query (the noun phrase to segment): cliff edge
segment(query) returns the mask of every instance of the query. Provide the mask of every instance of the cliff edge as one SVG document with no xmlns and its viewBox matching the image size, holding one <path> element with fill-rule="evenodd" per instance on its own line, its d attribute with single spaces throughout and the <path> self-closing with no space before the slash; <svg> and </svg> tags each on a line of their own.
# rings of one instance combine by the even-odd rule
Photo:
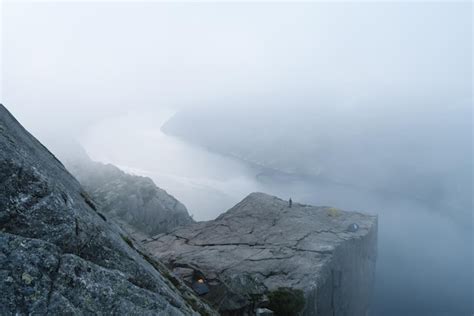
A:
<svg viewBox="0 0 474 316">
<path fill-rule="evenodd" d="M 66 158 L 64 161 L 67 168 L 79 181 L 83 187 L 100 206 L 107 215 L 119 221 L 127 226 L 129 232 L 139 235 L 151 236 L 161 233 L 168 232 L 177 227 L 190 224 L 194 221 L 183 204 L 164 190 L 156 186 L 151 178 L 128 174 L 112 164 L 105 164 L 93 161 L 84 152 L 74 157 Z"/>
<path fill-rule="evenodd" d="M 270 307 L 272 293 L 282 288 L 287 288 L 304 291 L 304 302 L 303 315 L 367 315 L 373 290 L 376 256 L 377 230 L 377 217 L 355 212 L 347 212 L 333 208 L 311 206 L 294 203 L 290 209 L 287 201 L 262 193 L 253 193 L 214 221 L 196 223 L 155 237 L 144 242 L 144 246 L 154 255 L 162 260 L 179 276 L 190 285 L 202 290 L 203 297 L 212 302 L 222 315 L 230 315 L 252 313 L 258 307 Z"/>
</svg>

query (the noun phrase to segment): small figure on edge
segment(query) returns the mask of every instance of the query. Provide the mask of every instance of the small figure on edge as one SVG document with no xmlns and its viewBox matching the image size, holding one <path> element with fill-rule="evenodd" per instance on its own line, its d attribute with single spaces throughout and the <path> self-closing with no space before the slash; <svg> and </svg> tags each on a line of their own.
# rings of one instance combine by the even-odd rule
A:
<svg viewBox="0 0 474 316">
<path fill-rule="evenodd" d="M 292 200 L 290 197 L 289 202 L 289 208 L 292 208 Z"/>
</svg>

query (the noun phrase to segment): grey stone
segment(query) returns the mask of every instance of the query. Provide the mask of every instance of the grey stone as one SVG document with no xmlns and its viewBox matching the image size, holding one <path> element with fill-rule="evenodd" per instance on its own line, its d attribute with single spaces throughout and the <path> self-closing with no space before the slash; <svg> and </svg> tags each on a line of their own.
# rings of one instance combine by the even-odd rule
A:
<svg viewBox="0 0 474 316">
<path fill-rule="evenodd" d="M 266 308 L 258 308 L 256 311 L 256 316 L 272 316 L 274 315 L 273 311 L 270 310 Z"/>
<path fill-rule="evenodd" d="M 116 225 L 101 214 L 101 209 L 82 188 L 79 183 L 49 151 L 22 127 L 4 107 L 0 104 L 0 294 L 0 315 L 59 314 L 82 315 L 86 314 L 105 315 L 115 314 L 166 315 L 177 315 L 216 314 L 202 302 L 181 282 L 173 278 L 168 270 L 147 255 Z"/>
<path fill-rule="evenodd" d="M 318 207 L 293 203 L 292 209 L 288 208 L 288 202 L 262 193 L 253 193 L 214 221 L 202 222 L 179 228 L 168 234 L 161 234 L 145 241 L 144 245 L 151 253 L 165 262 L 172 268 L 183 267 L 199 271 L 208 281 L 210 292 L 203 296 L 217 307 L 222 314 L 239 314 L 251 313 L 266 300 L 266 294 L 281 287 L 300 289 L 304 291 L 306 302 L 303 315 L 367 315 L 373 290 L 376 256 L 377 226 L 377 217 L 355 212 L 348 212 L 328 207 Z M 347 227 L 355 223 L 359 228 L 352 232 L 347 232 Z"/>
<path fill-rule="evenodd" d="M 68 170 L 77 178 L 84 188 L 100 206 L 105 215 L 112 217 L 127 226 L 127 230 L 146 235 L 155 235 L 159 233 L 168 232 L 176 227 L 194 222 L 184 205 L 164 190 L 156 186 L 150 178 L 128 174 L 111 164 L 105 164 L 92 161 L 78 144 L 73 151 L 75 155 L 67 154 L 61 155 Z"/>
</svg>

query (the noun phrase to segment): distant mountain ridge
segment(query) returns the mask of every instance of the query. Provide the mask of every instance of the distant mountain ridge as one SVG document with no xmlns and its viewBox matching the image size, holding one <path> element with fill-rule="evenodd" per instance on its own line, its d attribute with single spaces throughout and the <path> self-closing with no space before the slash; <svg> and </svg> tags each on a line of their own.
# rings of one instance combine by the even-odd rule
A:
<svg viewBox="0 0 474 316">
<path fill-rule="evenodd" d="M 446 209 L 452 210 L 449 216 L 462 225 L 470 221 L 472 200 L 471 196 L 472 180 L 469 172 L 472 168 L 471 133 L 472 128 L 470 104 L 466 104 L 465 100 L 459 100 L 459 105 L 448 107 L 454 101 L 439 99 L 420 100 L 399 96 L 394 96 L 383 100 L 369 98 L 359 100 L 351 106 L 341 106 L 342 100 L 327 98 L 312 100 L 276 100 L 264 107 L 265 99 L 247 99 L 221 106 L 203 106 L 198 108 L 184 109 L 177 113 L 162 126 L 163 132 L 214 152 L 295 177 L 308 177 L 316 181 L 338 184 L 372 192 L 384 198 L 388 197 L 398 199 L 402 198 L 419 203 L 443 215 Z M 431 106 L 428 111 L 425 106 L 427 101 Z"/>
</svg>

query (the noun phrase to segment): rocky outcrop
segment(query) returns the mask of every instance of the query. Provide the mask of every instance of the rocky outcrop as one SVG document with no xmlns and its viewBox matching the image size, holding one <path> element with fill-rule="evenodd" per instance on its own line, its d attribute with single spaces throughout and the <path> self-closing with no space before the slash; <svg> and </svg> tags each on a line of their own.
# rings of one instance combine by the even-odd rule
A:
<svg viewBox="0 0 474 316">
<path fill-rule="evenodd" d="M 215 314 L 212 310 L 193 295 L 189 289 L 169 274 L 166 269 L 139 249 L 135 249 L 134 244 L 121 229 L 108 219 L 102 211 L 56 158 L 20 125 L 4 107 L 0 104 L 0 293 L 0 315 L 53 314 L 111 314 L 176 315 Z"/>
<path fill-rule="evenodd" d="M 258 307 L 268 307 L 267 297 L 282 287 L 303 291 L 305 300 L 303 315 L 367 315 L 373 290 L 376 257 L 377 217 L 354 212 L 347 212 L 328 207 L 317 207 L 295 203 L 289 208 L 288 202 L 262 193 L 253 193 L 214 221 L 196 223 L 184 228 L 179 228 L 168 234 L 162 234 L 146 241 L 144 245 L 153 255 L 162 260 L 178 275 L 191 285 L 200 286 L 204 284 L 210 292 L 203 291 L 204 297 L 210 301 L 225 315 L 251 313 Z"/>
<path fill-rule="evenodd" d="M 65 161 L 66 167 L 79 181 L 85 189 L 107 215 L 124 223 L 130 225 L 130 229 L 136 232 L 151 236 L 159 233 L 168 232 L 176 227 L 194 222 L 184 205 L 164 190 L 156 186 L 151 178 L 127 174 L 115 166 L 92 161 L 85 152 Z"/>
</svg>

